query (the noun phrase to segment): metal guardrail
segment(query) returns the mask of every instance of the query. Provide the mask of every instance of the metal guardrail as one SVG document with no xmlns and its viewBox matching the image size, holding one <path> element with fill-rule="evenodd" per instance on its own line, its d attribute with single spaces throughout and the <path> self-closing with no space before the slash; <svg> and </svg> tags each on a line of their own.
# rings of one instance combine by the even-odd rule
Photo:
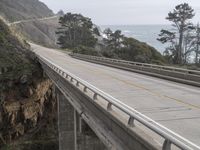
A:
<svg viewBox="0 0 200 150">
<path fill-rule="evenodd" d="M 113 62 L 118 62 L 126 64 L 131 64 L 139 66 L 144 66 L 152 68 L 157 68 L 161 69 L 170 70 L 174 71 L 187 73 L 189 74 L 193 74 L 200 75 L 200 71 L 195 70 L 191 70 L 180 68 L 173 67 L 167 66 L 156 65 L 152 64 L 142 63 L 130 61 L 128 61 L 117 59 L 113 59 L 104 57 L 100 57 L 88 55 L 80 54 L 76 53 L 72 53 L 74 54 L 70 54 L 72 55 L 88 58 L 93 58 L 97 60 L 105 60 Z"/>
<path fill-rule="evenodd" d="M 128 115 L 129 119 L 127 123 L 127 127 L 133 128 L 134 126 L 134 122 L 137 121 L 152 131 L 164 138 L 164 142 L 162 148 L 164 150 L 171 150 L 172 145 L 174 145 L 183 150 L 200 150 L 200 147 L 170 130 L 156 122 L 132 108 L 126 105 L 115 98 L 100 90 L 95 87 L 87 82 L 72 74 L 66 70 L 60 67 L 44 57 L 38 56 L 40 62 L 46 65 L 52 69 L 60 75 L 82 92 L 86 94 L 90 91 L 91 92 L 93 93 L 91 97 L 92 100 L 97 101 L 95 100 L 100 100 L 99 98 L 101 98 L 101 100 L 104 100 L 108 103 L 107 106 L 107 112 L 112 111 L 113 106 L 114 107 L 118 109 L 118 110 Z"/>
<path fill-rule="evenodd" d="M 151 64 L 134 62 L 130 61 L 121 60 L 117 59 L 113 59 L 102 57 L 93 56 L 80 54 L 74 53 L 69 54 L 73 57 L 80 59 L 96 61 L 98 63 L 102 63 L 110 65 L 114 65 L 117 67 L 126 68 L 124 69 L 134 70 L 137 72 L 146 74 L 175 81 L 179 82 L 193 85 L 198 86 L 200 86 L 200 71 L 195 70 L 191 70 L 179 68 L 174 67 L 157 65 Z"/>
</svg>

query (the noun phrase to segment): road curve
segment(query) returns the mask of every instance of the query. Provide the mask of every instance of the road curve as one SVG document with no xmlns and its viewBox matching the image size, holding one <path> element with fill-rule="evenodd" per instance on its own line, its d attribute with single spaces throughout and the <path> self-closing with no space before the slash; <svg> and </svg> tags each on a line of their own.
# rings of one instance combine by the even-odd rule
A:
<svg viewBox="0 0 200 150">
<path fill-rule="evenodd" d="M 72 58 L 65 53 L 55 50 L 46 48 L 33 44 L 31 44 L 33 51 L 40 55 L 45 57 L 61 67 L 67 70 L 73 74 L 95 86 L 98 88 L 137 110 L 154 120 L 191 141 L 196 144 L 200 146 L 200 88 L 182 84 L 147 76 L 114 68 L 104 66 L 83 61 Z"/>
<path fill-rule="evenodd" d="M 15 25 L 22 23 L 24 23 L 36 21 L 42 21 L 52 19 L 59 17 L 60 16 L 55 16 L 57 15 L 48 17 L 41 18 L 37 18 L 22 20 L 9 23 L 8 24 L 7 22 L 8 26 Z"/>
</svg>

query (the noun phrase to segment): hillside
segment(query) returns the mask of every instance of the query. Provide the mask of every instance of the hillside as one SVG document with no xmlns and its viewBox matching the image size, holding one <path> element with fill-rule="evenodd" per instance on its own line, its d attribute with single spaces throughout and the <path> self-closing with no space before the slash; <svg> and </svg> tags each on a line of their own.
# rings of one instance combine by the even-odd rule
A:
<svg viewBox="0 0 200 150">
<path fill-rule="evenodd" d="M 11 22 L 15 22 L 15 21 L 31 19 L 37 18 L 41 18 L 45 17 L 54 16 L 54 13 L 43 3 L 37 0 L 1 0 L 0 3 L 0 15 L 8 21 Z M 45 46 L 52 47 L 56 47 L 55 40 L 55 30 L 57 29 L 58 23 L 58 17 L 53 19 L 41 21 L 34 21 L 23 23 L 17 24 L 13 26 L 12 26 L 15 31 L 19 33 L 17 34 L 23 35 L 26 39 Z"/>
<path fill-rule="evenodd" d="M 43 3 L 38 1 L 39 0 L 1 0 L 0 3 L 0 15 L 4 17 L 9 21 L 12 22 L 20 20 L 28 19 L 33 18 L 40 18 L 49 16 L 53 16 L 54 15 L 52 11 Z"/>
<path fill-rule="evenodd" d="M 12 26 L 15 31 L 19 33 L 19 34 L 24 36 L 25 39 L 30 40 L 35 43 L 48 47 L 51 47 L 56 48 L 56 36 L 55 32 L 58 26 L 58 18 L 56 18 L 52 19 L 43 21 L 34 21 L 30 22 L 22 23 Z"/>
<path fill-rule="evenodd" d="M 10 30 L 0 19 L 0 149 L 31 150 L 38 149 L 39 147 L 43 147 L 43 149 L 57 149 L 57 128 L 55 118 L 56 120 L 56 100 L 53 96 L 52 89 L 52 82 L 47 78 L 43 76 L 43 73 L 41 68 L 34 58 L 34 56 L 29 49 L 29 45 L 25 41 L 21 42 L 16 37 L 12 35 Z M 33 142 L 37 140 L 37 143 Z"/>
</svg>

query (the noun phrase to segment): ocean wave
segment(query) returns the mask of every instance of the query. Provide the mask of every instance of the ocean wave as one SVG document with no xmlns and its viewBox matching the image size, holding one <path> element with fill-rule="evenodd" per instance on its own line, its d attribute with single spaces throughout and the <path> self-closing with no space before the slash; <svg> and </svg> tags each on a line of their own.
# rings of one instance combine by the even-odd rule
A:
<svg viewBox="0 0 200 150">
<path fill-rule="evenodd" d="M 123 33 L 132 33 L 132 31 L 128 30 L 124 30 Z"/>
</svg>

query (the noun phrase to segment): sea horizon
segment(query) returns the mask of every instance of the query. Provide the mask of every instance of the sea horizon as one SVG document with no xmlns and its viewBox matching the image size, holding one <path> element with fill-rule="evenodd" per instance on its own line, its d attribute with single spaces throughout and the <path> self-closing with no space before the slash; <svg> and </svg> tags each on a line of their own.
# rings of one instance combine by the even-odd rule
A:
<svg viewBox="0 0 200 150">
<path fill-rule="evenodd" d="M 156 25 L 160 26 L 161 25 L 165 26 L 169 26 L 172 24 L 101 24 L 98 26 L 156 26 Z"/>
</svg>

